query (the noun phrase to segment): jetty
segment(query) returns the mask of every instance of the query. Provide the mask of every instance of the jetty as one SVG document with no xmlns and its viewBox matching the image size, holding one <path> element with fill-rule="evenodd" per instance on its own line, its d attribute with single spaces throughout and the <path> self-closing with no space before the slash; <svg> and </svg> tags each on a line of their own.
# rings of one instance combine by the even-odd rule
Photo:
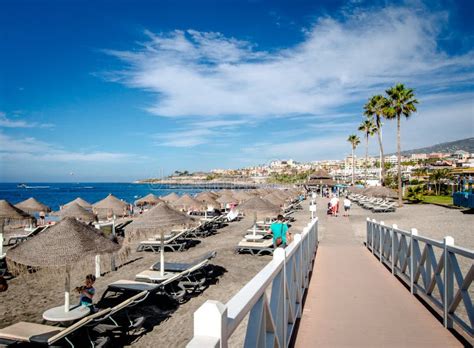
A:
<svg viewBox="0 0 474 348">
<path fill-rule="evenodd" d="M 313 218 L 303 230 L 295 235 L 294 240 L 286 249 L 277 248 L 271 261 L 227 303 L 208 300 L 194 314 L 194 337 L 186 347 L 224 347 L 233 346 L 256 347 L 369 347 L 453 347 L 472 346 L 474 315 L 470 287 L 474 278 L 474 251 L 456 246 L 452 237 L 436 240 L 419 235 L 417 230 L 402 231 L 395 225 L 389 226 L 380 221 L 367 219 L 365 243 L 361 243 L 348 219 L 325 217 L 321 223 L 318 218 Z M 241 341 L 232 336 L 244 336 Z"/>
</svg>

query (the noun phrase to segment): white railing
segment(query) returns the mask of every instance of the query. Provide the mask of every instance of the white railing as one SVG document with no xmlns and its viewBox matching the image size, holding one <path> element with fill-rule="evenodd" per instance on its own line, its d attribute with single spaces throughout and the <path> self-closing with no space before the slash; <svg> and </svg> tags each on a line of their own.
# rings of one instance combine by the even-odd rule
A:
<svg viewBox="0 0 474 348">
<path fill-rule="evenodd" d="M 449 236 L 440 241 L 418 235 L 417 229 L 406 231 L 399 229 L 397 225 L 387 226 L 382 222 L 378 223 L 374 220 L 367 219 L 367 239 L 366 244 L 368 249 L 397 276 L 409 286 L 412 294 L 418 294 L 429 300 L 432 305 L 442 311 L 444 326 L 452 329 L 454 321 L 472 337 L 474 332 L 474 309 L 469 288 L 474 279 L 474 251 L 453 245 L 455 240 Z M 465 307 L 460 309 L 461 302 Z"/>
<path fill-rule="evenodd" d="M 247 347 L 288 347 L 297 319 L 301 317 L 303 296 L 309 286 L 309 278 L 318 245 L 318 222 L 317 218 L 310 222 L 301 234 L 296 234 L 292 243 L 286 248 L 276 248 L 272 260 L 226 304 L 208 300 L 194 313 L 194 337 L 186 347 L 228 347 L 228 342 L 235 330 L 244 320 L 248 316 L 245 338 L 243 345 Z"/>
</svg>

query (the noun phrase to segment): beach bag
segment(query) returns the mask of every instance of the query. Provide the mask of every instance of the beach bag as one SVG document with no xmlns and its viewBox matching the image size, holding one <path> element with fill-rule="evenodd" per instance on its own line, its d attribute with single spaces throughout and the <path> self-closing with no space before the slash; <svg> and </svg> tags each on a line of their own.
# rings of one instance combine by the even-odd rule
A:
<svg viewBox="0 0 474 348">
<path fill-rule="evenodd" d="M 282 237 L 278 237 L 277 239 L 276 237 L 275 243 L 277 247 L 281 245 L 282 245 L 283 242 Z M 281 236 L 283 233 L 283 224 L 281 224 Z"/>
</svg>

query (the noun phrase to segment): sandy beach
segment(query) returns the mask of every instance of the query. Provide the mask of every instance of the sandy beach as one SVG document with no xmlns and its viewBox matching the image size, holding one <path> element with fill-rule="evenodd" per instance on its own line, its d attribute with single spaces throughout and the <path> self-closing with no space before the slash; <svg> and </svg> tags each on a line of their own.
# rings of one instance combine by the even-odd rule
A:
<svg viewBox="0 0 474 348">
<path fill-rule="evenodd" d="M 265 265 L 271 260 L 271 256 L 261 256 L 241 255 L 234 252 L 235 247 L 252 223 L 253 217 L 247 217 L 239 221 L 233 222 L 218 230 L 216 234 L 199 240 L 198 244 L 183 252 L 166 252 L 165 257 L 168 262 L 186 262 L 208 251 L 213 250 L 217 251 L 217 257 L 211 261 L 217 268 L 217 273 L 221 273 L 216 280 L 216 284 L 211 285 L 204 291 L 183 304 L 176 306 L 171 305 L 167 302 L 148 305 L 138 309 L 151 318 L 146 325 L 148 332 L 131 342 L 123 342 L 138 347 L 156 346 L 157 342 L 170 347 L 183 347 L 192 337 L 192 314 L 201 304 L 210 299 L 226 302 Z M 41 271 L 35 275 L 19 277 L 10 280 L 8 291 L 0 294 L 0 315 L 2 319 L 0 327 L 4 327 L 19 321 L 27 321 L 42 323 L 42 314 L 45 310 L 62 304 L 64 296 L 63 279 L 61 275 L 47 275 L 48 281 L 43 281 Z M 99 299 L 108 284 L 119 279 L 134 279 L 136 274 L 149 268 L 151 264 L 159 260 L 159 254 L 148 252 L 136 252 L 133 248 L 128 258 L 129 262 L 114 272 L 107 273 L 96 281 L 95 286 L 97 292 L 95 298 Z M 291 231 L 295 233 L 302 230 L 303 226 L 308 222 L 309 214 L 307 210 L 295 212 L 296 221 L 292 224 Z M 78 285 L 82 283 L 85 272 L 71 276 L 71 284 Z M 77 301 L 77 295 L 73 295 L 71 302 Z M 238 340 L 239 331 L 235 335 Z"/>
<path fill-rule="evenodd" d="M 148 303 L 138 310 L 150 317 L 146 324 L 147 332 L 123 344 L 139 347 L 150 347 L 158 344 L 173 347 L 183 347 L 192 337 L 193 312 L 208 299 L 226 302 L 265 265 L 271 260 L 271 256 L 255 256 L 234 254 L 234 248 L 252 222 L 252 218 L 248 217 L 240 221 L 231 223 L 210 237 L 199 239 L 200 243 L 184 252 L 166 253 L 166 261 L 188 261 L 207 251 L 213 250 L 217 251 L 217 256 L 211 263 L 216 266 L 218 276 L 214 283 L 204 291 L 178 306 L 174 306 L 167 303 Z M 353 227 L 354 232 L 362 244 L 365 239 L 365 218 L 369 217 L 389 224 L 396 223 L 401 229 L 418 228 L 419 234 L 441 240 L 446 234 L 454 237 L 456 244 L 469 248 L 474 248 L 473 227 L 473 215 L 465 214 L 461 211 L 432 205 L 406 205 L 393 213 L 374 214 L 353 204 L 350 218 L 340 216 L 336 219 L 346 219 Z M 19 321 L 43 322 L 41 316 L 46 309 L 60 305 L 63 300 L 63 281 L 60 275 L 54 276 L 48 275 L 49 282 L 41 281 L 41 271 L 36 276 L 15 278 L 9 281 L 9 291 L 0 294 L 0 315 L 2 319 L 0 326 L 4 327 Z M 148 267 L 159 259 L 159 254 L 132 251 L 128 258 L 129 262 L 121 267 L 115 272 L 111 272 L 98 279 L 95 286 L 97 290 L 96 299 L 99 299 L 107 284 L 120 279 L 134 279 L 135 275 Z M 309 220 L 308 202 L 304 201 L 304 210 L 297 211 L 294 215 L 296 219 L 291 228 L 292 233 L 299 233 Z M 336 218 L 324 214 L 328 199 L 318 198 L 318 210 L 320 238 L 324 238 L 325 221 Z M 240 326 L 232 338 L 232 346 L 240 346 L 246 329 Z M 74 274 L 71 283 L 80 285 L 84 274 Z"/>
</svg>

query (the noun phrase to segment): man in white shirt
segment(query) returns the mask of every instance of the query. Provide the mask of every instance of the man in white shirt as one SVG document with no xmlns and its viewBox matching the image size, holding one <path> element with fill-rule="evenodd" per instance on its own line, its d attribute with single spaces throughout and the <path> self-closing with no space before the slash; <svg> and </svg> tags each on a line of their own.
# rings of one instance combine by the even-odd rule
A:
<svg viewBox="0 0 474 348">
<path fill-rule="evenodd" d="M 351 207 L 351 202 L 348 198 L 347 196 L 346 196 L 343 202 L 344 206 L 344 216 L 349 216 L 349 212 Z"/>
</svg>

